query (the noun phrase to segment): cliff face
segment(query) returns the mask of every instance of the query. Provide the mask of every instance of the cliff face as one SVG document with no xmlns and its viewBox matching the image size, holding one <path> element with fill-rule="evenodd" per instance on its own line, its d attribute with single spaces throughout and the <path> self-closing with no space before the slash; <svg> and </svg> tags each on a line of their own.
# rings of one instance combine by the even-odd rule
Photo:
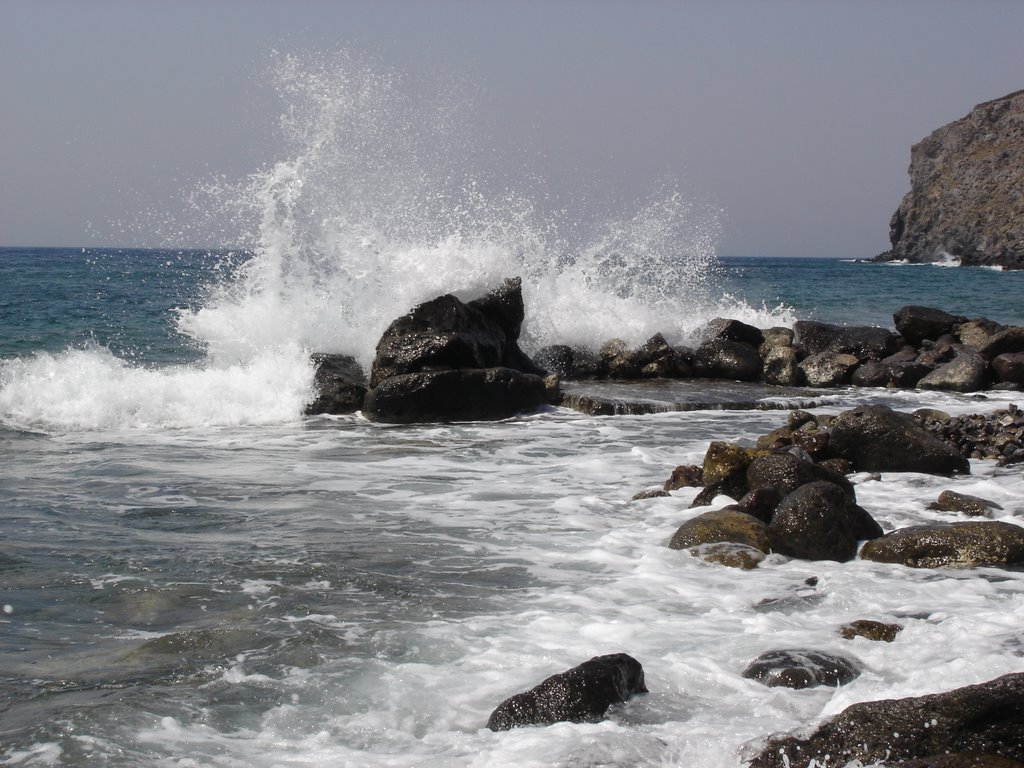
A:
<svg viewBox="0 0 1024 768">
<path fill-rule="evenodd" d="M 890 222 L 891 250 L 876 257 L 878 261 L 906 260 L 913 262 L 942 261 L 950 256 L 959 258 L 963 265 L 1001 266 L 1008 269 L 1024 269 L 1024 90 L 978 105 L 965 117 L 936 130 L 928 137 L 912 147 L 910 164 L 911 190 L 903 199 Z"/>
</svg>

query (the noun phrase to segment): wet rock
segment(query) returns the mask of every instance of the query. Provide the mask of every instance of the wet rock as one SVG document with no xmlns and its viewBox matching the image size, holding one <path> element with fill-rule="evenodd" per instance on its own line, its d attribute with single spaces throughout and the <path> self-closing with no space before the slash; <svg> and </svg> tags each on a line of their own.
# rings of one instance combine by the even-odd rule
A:
<svg viewBox="0 0 1024 768">
<path fill-rule="evenodd" d="M 892 377 L 889 365 L 879 361 L 873 360 L 869 360 L 855 370 L 851 377 L 851 382 L 854 386 L 863 387 L 884 387 L 888 385 Z"/>
<path fill-rule="evenodd" d="M 827 456 L 830 437 L 828 431 L 815 429 L 799 429 L 792 433 L 792 445 L 803 451 L 815 461 L 821 460 Z"/>
<path fill-rule="evenodd" d="M 839 631 L 840 635 L 846 639 L 852 639 L 856 637 L 863 637 L 872 641 L 893 642 L 903 629 L 902 625 L 862 619 L 850 622 L 842 626 Z"/>
<path fill-rule="evenodd" d="M 664 482 L 663 487 L 665 491 L 670 491 L 685 487 L 700 487 L 704 485 L 703 470 L 701 466 L 695 465 L 679 465 L 673 471 L 669 478 Z"/>
<path fill-rule="evenodd" d="M 917 388 L 921 389 L 966 392 L 978 391 L 986 388 L 989 380 L 988 363 L 979 353 L 964 349 L 955 355 L 953 360 L 935 369 L 920 379 L 917 384 Z"/>
<path fill-rule="evenodd" d="M 727 379 L 743 381 L 759 381 L 762 371 L 762 361 L 756 349 L 739 342 L 721 339 L 703 342 L 694 353 L 693 368 L 694 375 L 698 377 Z"/>
<path fill-rule="evenodd" d="M 781 453 L 756 457 L 749 465 L 746 471 L 747 485 L 749 489 L 774 488 L 784 497 L 801 486 L 816 481 L 826 481 L 841 487 L 851 500 L 855 497 L 853 486 L 846 477 L 826 467 L 802 460 L 788 453 Z"/>
<path fill-rule="evenodd" d="M 749 491 L 739 499 L 738 504 L 739 510 L 758 519 L 766 524 L 770 523 L 775 510 L 783 497 L 776 487 L 758 487 Z"/>
<path fill-rule="evenodd" d="M 882 359 L 896 352 L 899 347 L 899 338 L 887 329 L 869 326 L 841 326 L 811 321 L 802 320 L 795 323 L 796 345 L 804 357 L 815 355 L 825 352 L 852 354 L 862 361 L 870 359 Z"/>
<path fill-rule="evenodd" d="M 389 377 L 367 393 L 362 412 L 369 420 L 391 423 L 414 423 L 505 419 L 522 412 L 533 411 L 544 407 L 548 399 L 544 381 L 541 377 L 506 368 L 448 370 L 414 373 Z"/>
<path fill-rule="evenodd" d="M 388 378 L 411 373 L 451 369 L 477 369 L 504 367 L 532 374 L 544 375 L 518 347 L 518 336 L 523 317 L 523 307 L 520 280 L 515 278 L 506 281 L 502 286 L 484 297 L 466 304 L 451 295 L 443 295 L 414 307 L 411 311 L 391 323 L 378 343 L 370 381 L 371 387 L 375 387 Z"/>
<path fill-rule="evenodd" d="M 1013 353 L 1004 353 L 997 356 L 992 360 L 991 367 L 998 382 L 1005 383 L 1024 384 L 1024 353 L 1019 352 Z"/>
<path fill-rule="evenodd" d="M 914 361 L 900 362 L 885 364 L 890 376 L 887 386 L 891 387 L 908 389 L 917 387 L 920 381 L 934 369 L 930 366 Z"/>
<path fill-rule="evenodd" d="M 771 551 L 798 559 L 848 561 L 856 555 L 858 541 L 882 536 L 882 529 L 866 511 L 856 505 L 846 490 L 830 482 L 817 481 L 802 485 L 786 496 L 778 506 L 767 529 Z"/>
<path fill-rule="evenodd" d="M 992 509 L 1002 510 L 1001 506 L 995 503 L 979 497 L 965 494 L 961 494 L 951 490 L 943 490 L 937 500 L 928 505 L 928 508 L 941 511 L 959 512 L 971 516 L 987 516 Z"/>
<path fill-rule="evenodd" d="M 717 497 L 724 496 L 737 501 L 746 494 L 747 490 L 744 471 L 740 470 L 730 474 L 725 477 L 705 486 L 690 503 L 691 508 L 711 505 Z"/>
<path fill-rule="evenodd" d="M 996 755 L 964 752 L 955 752 L 946 754 L 934 755 L 922 758 L 896 763 L 893 768 L 1024 768 L 1024 762 Z"/>
<path fill-rule="evenodd" d="M 602 721 L 610 705 L 627 701 L 634 694 L 647 693 L 642 665 L 635 658 L 623 653 L 595 657 L 565 672 L 551 676 L 530 690 L 508 698 L 495 709 L 488 720 L 488 728 L 493 731 L 500 731 L 522 726 L 551 724 L 563 721 L 582 723 Z"/>
<path fill-rule="evenodd" d="M 1002 354 L 1024 352 L 1024 327 L 1012 326 L 1003 328 L 992 335 L 980 349 L 980 353 L 987 359 L 991 360 Z"/>
<path fill-rule="evenodd" d="M 954 330 L 954 335 L 964 345 L 978 349 L 982 348 L 992 336 L 1004 327 L 998 323 L 984 318 L 980 318 L 957 325 Z"/>
<path fill-rule="evenodd" d="M 610 378 L 619 379 L 635 379 L 640 377 L 640 367 L 626 342 L 617 338 L 608 340 L 602 345 L 599 353 L 602 364 Z"/>
<path fill-rule="evenodd" d="M 605 370 L 598 354 L 585 348 L 559 344 L 541 348 L 534 356 L 533 362 L 536 367 L 558 375 L 561 379 L 571 381 L 593 379 L 605 375 Z"/>
<path fill-rule="evenodd" d="M 796 689 L 802 689 L 826 685 L 836 687 L 850 682 L 860 675 L 859 665 L 851 659 L 842 656 L 821 651 L 805 649 L 781 649 L 767 652 L 756 658 L 742 673 L 743 677 L 761 682 L 770 687 L 786 687 Z"/>
<path fill-rule="evenodd" d="M 668 497 L 671 495 L 666 491 L 659 488 L 653 488 L 651 489 L 646 489 L 636 493 L 631 497 L 631 501 L 635 501 L 661 497 Z"/>
<path fill-rule="evenodd" d="M 719 340 L 725 340 L 739 342 L 757 348 L 765 341 L 764 333 L 758 328 L 734 319 L 716 318 L 708 322 L 699 335 L 702 341 Z"/>
<path fill-rule="evenodd" d="M 728 542 L 716 542 L 697 546 L 688 550 L 690 554 L 705 561 L 729 567 L 745 570 L 755 569 L 766 557 L 765 553 L 752 547 L 741 544 Z"/>
<path fill-rule="evenodd" d="M 362 368 L 355 359 L 347 355 L 327 354 L 317 354 L 312 357 L 315 366 L 314 383 L 315 399 L 306 406 L 304 413 L 308 415 L 325 414 L 344 414 L 353 413 L 361 409 L 367 389 L 366 378 Z"/>
<path fill-rule="evenodd" d="M 1024 413 L 1015 405 L 1011 404 L 1004 410 L 999 410 L 986 414 L 977 414 L 954 417 L 948 417 L 944 420 L 920 420 L 921 424 L 931 433 L 955 446 L 962 456 L 983 459 L 992 459 L 1002 466 L 1024 461 Z"/>
<path fill-rule="evenodd" d="M 881 762 L 891 766 L 895 761 L 926 758 L 953 753 L 977 753 L 1017 760 L 1024 759 L 1024 672 L 943 693 L 919 697 L 865 702 L 852 705 L 819 727 L 808 737 L 779 736 L 769 739 L 762 750 L 749 764 L 750 768 L 781 768 L 807 765 L 816 760 L 818 764 L 841 765 L 856 760 L 866 765 Z"/>
<path fill-rule="evenodd" d="M 836 387 L 848 383 L 854 370 L 860 362 L 856 356 L 844 353 L 820 352 L 807 357 L 798 364 L 807 385 L 814 387 Z"/>
<path fill-rule="evenodd" d="M 1024 527 L 1001 521 L 969 521 L 913 526 L 899 529 L 867 543 L 861 548 L 860 558 L 876 562 L 893 563 L 919 568 L 1008 566 L 1024 564 Z"/>
<path fill-rule="evenodd" d="M 702 468 L 702 474 L 705 485 L 711 485 L 728 476 L 738 472 L 745 473 L 747 468 L 754 459 L 762 455 L 767 455 L 767 451 L 747 448 L 734 443 L 723 441 L 713 441 L 706 450 Z"/>
<path fill-rule="evenodd" d="M 632 354 L 634 366 L 638 369 L 640 378 L 688 378 L 693 374 L 688 362 L 680 356 L 676 349 L 668 344 L 662 335 L 658 332 Z"/>
<path fill-rule="evenodd" d="M 765 553 L 769 552 L 769 546 L 765 523 L 758 519 L 741 511 L 723 510 L 715 510 L 700 515 L 685 522 L 676 531 L 668 545 L 672 549 L 686 549 L 707 543 L 726 542 L 746 545 Z"/>
<path fill-rule="evenodd" d="M 790 412 L 787 418 L 787 427 L 792 430 L 796 430 L 809 424 L 818 425 L 817 417 L 813 414 L 804 410 L 795 410 Z"/>
<path fill-rule="evenodd" d="M 770 348 L 779 347 L 789 347 L 793 345 L 794 333 L 792 329 L 784 327 L 773 327 L 768 329 L 762 330 L 763 341 L 759 350 L 763 357 Z"/>
<path fill-rule="evenodd" d="M 947 475 L 957 472 L 969 473 L 969 463 L 954 446 L 933 436 L 908 415 L 894 411 L 886 406 L 860 406 L 842 413 L 832 422 L 829 449 L 833 456 L 848 459 L 857 471 L 912 472 Z"/>
<path fill-rule="evenodd" d="M 894 324 L 897 332 L 911 345 L 918 346 L 925 340 L 935 340 L 946 334 L 950 334 L 956 325 L 966 322 L 967 318 L 952 315 L 940 309 L 912 305 L 901 307 L 893 316 Z"/>
<path fill-rule="evenodd" d="M 772 385 L 789 387 L 803 385 L 803 374 L 798 364 L 796 349 L 789 346 L 775 346 L 767 349 L 764 353 L 762 369 L 762 376 L 765 382 Z"/>
</svg>

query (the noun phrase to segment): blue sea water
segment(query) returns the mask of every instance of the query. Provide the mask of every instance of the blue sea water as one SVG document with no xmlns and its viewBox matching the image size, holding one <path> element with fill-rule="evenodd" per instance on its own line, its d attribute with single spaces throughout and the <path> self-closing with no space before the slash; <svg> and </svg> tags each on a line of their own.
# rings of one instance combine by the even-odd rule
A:
<svg viewBox="0 0 1024 768">
<path fill-rule="evenodd" d="M 636 491 L 660 485 L 677 465 L 699 462 L 712 439 L 748 441 L 785 423 L 786 411 L 714 410 L 597 418 L 558 408 L 497 423 L 391 426 L 352 417 L 302 417 L 313 383 L 310 351 L 349 352 L 367 365 L 385 325 L 418 302 L 448 291 L 472 299 L 512 274 L 524 279 L 524 348 L 560 341 L 596 346 L 613 335 L 637 345 L 657 332 L 684 344 L 712 317 L 735 317 L 767 328 L 803 318 L 888 326 L 900 305 L 924 304 L 1007 323 L 1024 323 L 1024 274 L 806 259 L 717 258 L 717 218 L 672 190 L 583 228 L 545 219 L 527 197 L 488 193 L 437 147 L 462 145 L 450 135 L 417 137 L 409 126 L 434 127 L 439 105 L 409 105 L 391 72 L 282 56 L 274 83 L 285 98 L 282 153 L 240 181 L 199 184 L 197 219 L 223 213 L 245 251 L 1 248 L 0 266 L 0 765 L 261 768 L 288 766 L 738 767 L 772 733 L 807 727 L 857 701 L 932 693 L 1024 670 L 1024 574 L 1014 571 L 917 570 L 870 562 L 806 562 L 773 555 L 752 572 L 720 567 L 666 546 L 677 526 L 708 508 L 689 508 L 696 488 L 633 502 Z M 612 709 L 604 722 L 490 732 L 486 718 L 501 701 L 597 654 L 627 652 L 643 663 L 649 693 Z M 957 517 L 927 506 L 947 487 L 997 502 L 996 519 L 1024 523 L 1024 467 L 977 460 L 968 475 L 946 478 L 915 474 L 854 475 L 858 502 L 887 529 Z M 761 652 L 784 647 L 813 648 L 853 656 L 863 673 L 847 686 L 796 691 L 763 687 L 740 673 Z M 816 402 L 825 414 L 870 401 L 908 410 L 927 405 L 958 413 L 990 411 L 1014 401 L 1014 393 L 947 394 L 862 389 L 836 391 Z M 901 623 L 905 628 L 893 644 L 841 639 L 837 627 L 859 617 Z"/>
</svg>

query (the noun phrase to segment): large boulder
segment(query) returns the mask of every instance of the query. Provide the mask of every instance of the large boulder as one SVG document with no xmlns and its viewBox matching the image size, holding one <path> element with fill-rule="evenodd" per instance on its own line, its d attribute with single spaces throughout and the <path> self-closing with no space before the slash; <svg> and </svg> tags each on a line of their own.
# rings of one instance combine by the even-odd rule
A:
<svg viewBox="0 0 1024 768">
<path fill-rule="evenodd" d="M 981 346 L 980 351 L 985 358 L 991 360 L 1002 354 L 1024 352 L 1024 327 L 1018 326 L 1011 326 L 1000 329 L 995 333 Z"/>
<path fill-rule="evenodd" d="M 923 758 L 951 753 L 973 753 L 998 756 L 1014 760 L 1024 760 L 1024 672 L 1004 676 L 982 684 L 963 687 L 949 692 L 918 697 L 864 702 L 852 705 L 820 726 L 807 737 L 781 736 L 771 738 L 749 764 L 749 768 L 783 768 L 813 764 L 841 766 L 855 760 L 865 765 Z M 948 768 L 967 766 L 972 763 L 947 764 Z"/>
<path fill-rule="evenodd" d="M 498 367 L 483 369 L 468 369 L 421 372 L 388 377 L 366 394 L 362 412 L 369 420 L 391 423 L 414 423 L 505 419 L 522 412 L 543 408 L 548 400 L 545 382 L 541 377 L 507 368 Z"/>
<path fill-rule="evenodd" d="M 747 486 L 750 490 L 773 487 L 784 497 L 801 486 L 816 481 L 826 481 L 841 487 L 852 500 L 855 496 L 853 486 L 845 476 L 831 469 L 802 459 L 790 453 L 775 453 L 756 457 L 749 464 L 746 471 Z"/>
<path fill-rule="evenodd" d="M 314 400 L 305 407 L 305 415 L 328 414 L 343 414 L 354 413 L 362 408 L 365 395 L 367 391 L 366 378 L 362 368 L 355 359 L 347 355 L 329 354 L 318 354 L 313 356 L 313 361 L 316 367 L 314 378 Z"/>
<path fill-rule="evenodd" d="M 963 348 L 956 355 L 953 360 L 939 367 L 922 377 L 916 385 L 920 389 L 971 392 L 985 389 L 989 380 L 988 363 L 979 353 Z"/>
<path fill-rule="evenodd" d="M 607 372 L 599 355 L 594 351 L 581 347 L 559 344 L 542 347 L 533 357 L 533 363 L 537 368 L 548 371 L 557 375 L 563 380 L 582 380 L 598 378 Z"/>
<path fill-rule="evenodd" d="M 766 340 L 762 331 L 756 327 L 734 319 L 715 318 L 707 323 L 700 335 L 701 339 L 705 341 L 716 339 L 723 339 L 743 343 L 757 348 Z"/>
<path fill-rule="evenodd" d="M 862 361 L 870 359 L 882 359 L 899 350 L 899 337 L 884 328 L 869 326 L 842 326 L 813 321 L 802 320 L 795 323 L 796 345 L 801 354 L 805 357 L 825 352 L 852 354 Z"/>
<path fill-rule="evenodd" d="M 376 387 L 387 378 L 412 373 L 450 369 L 475 369 L 503 367 L 539 375 L 544 373 L 518 348 L 518 336 L 523 317 L 523 304 L 520 279 L 514 277 L 486 296 L 467 304 L 450 294 L 443 295 L 419 305 L 391 323 L 378 343 L 371 373 L 370 386 Z"/>
<path fill-rule="evenodd" d="M 1019 193 L 1024 186 L 1024 90 L 978 105 L 967 116 L 940 128 L 912 147 L 910 166 L 911 188 L 892 217 L 890 224 L 891 250 L 879 256 L 879 260 L 905 260 L 913 262 L 941 261 L 951 256 L 959 258 L 963 265 L 988 265 L 1014 269 L 1024 268 L 1024 197 Z"/>
<path fill-rule="evenodd" d="M 785 687 L 795 689 L 802 689 L 820 686 L 840 686 L 852 681 L 860 675 L 859 665 L 851 659 L 844 656 L 811 649 L 781 649 L 767 652 L 754 659 L 742 673 L 743 677 L 761 682 L 769 687 Z"/>
<path fill-rule="evenodd" d="M 831 424 L 829 449 L 833 456 L 849 460 L 858 471 L 897 472 L 919 472 L 932 474 L 949 475 L 956 472 L 970 473 L 969 461 L 962 456 L 956 447 L 935 437 L 914 421 L 911 416 L 894 411 L 885 405 L 863 406 L 839 414 Z"/>
<path fill-rule="evenodd" d="M 991 367 L 998 381 L 1005 383 L 1024 385 L 1024 352 L 1015 352 L 1013 353 L 1004 353 L 997 356 L 992 360 Z"/>
<path fill-rule="evenodd" d="M 1001 521 L 967 521 L 963 522 L 937 523 L 902 528 L 866 543 L 859 552 L 862 559 L 887 563 L 894 563 L 920 568 L 997 566 L 1014 566 L 1024 564 L 1024 527 Z"/>
<path fill-rule="evenodd" d="M 757 349 L 741 342 L 724 339 L 713 339 L 700 345 L 694 354 L 693 367 L 694 375 L 707 378 L 729 379 L 743 381 L 756 381 L 760 379 L 762 368 L 762 361 Z"/>
<path fill-rule="evenodd" d="M 487 724 L 491 731 L 508 730 L 515 727 L 534 725 L 547 725 L 563 721 L 582 723 L 601 721 L 610 706 L 627 700 L 634 694 L 647 692 L 641 663 L 625 653 L 619 653 L 595 657 L 565 672 L 551 676 L 530 690 L 508 698 L 493 711 Z"/>
<path fill-rule="evenodd" d="M 769 545 L 765 523 L 753 516 L 741 511 L 723 509 L 704 513 L 683 523 L 675 533 L 669 543 L 669 548 L 680 550 L 710 543 L 727 542 L 745 545 L 765 553 L 769 553 Z"/>
<path fill-rule="evenodd" d="M 940 309 L 913 305 L 901 307 L 893 316 L 894 324 L 897 331 L 910 345 L 919 346 L 923 340 L 935 340 L 946 334 L 952 333 L 955 326 L 967 320 L 961 316 L 955 316 Z"/>
<path fill-rule="evenodd" d="M 857 541 L 882 536 L 882 529 L 867 512 L 858 506 L 843 488 L 827 481 L 816 481 L 798 487 L 783 499 L 776 508 L 767 532 L 772 551 L 794 558 L 810 560 L 829 560 L 844 562 L 853 559 L 857 552 Z"/>
<path fill-rule="evenodd" d="M 766 344 L 761 347 L 763 358 L 763 366 L 762 375 L 765 382 L 773 385 L 791 387 L 803 384 L 802 373 L 798 365 L 796 350 L 790 346 L 770 346 Z"/>
<path fill-rule="evenodd" d="M 854 355 L 846 353 L 838 353 L 826 351 L 810 355 L 800 362 L 799 367 L 808 386 L 816 387 L 838 387 L 849 382 L 852 374 L 859 364 L 858 358 Z"/>
</svg>

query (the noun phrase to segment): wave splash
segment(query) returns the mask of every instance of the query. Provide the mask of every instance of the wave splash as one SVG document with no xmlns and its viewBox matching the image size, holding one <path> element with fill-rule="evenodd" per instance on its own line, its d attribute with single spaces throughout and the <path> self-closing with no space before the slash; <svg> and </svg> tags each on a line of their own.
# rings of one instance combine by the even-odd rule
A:
<svg viewBox="0 0 1024 768">
<path fill-rule="evenodd" d="M 201 345 L 208 356 L 200 365 L 153 370 L 130 367 L 103 350 L 69 351 L 59 362 L 47 355 L 4 368 L 1 379 L 4 421 L 62 429 L 207 425 L 295 420 L 311 396 L 310 351 L 348 353 L 368 365 L 384 327 L 415 304 L 446 292 L 473 299 L 511 275 L 522 277 L 526 314 L 522 343 L 528 352 L 550 342 L 597 346 L 613 336 L 637 345 L 659 331 L 671 342 L 688 342 L 707 319 L 725 314 L 762 326 L 785 322 L 778 310 L 759 309 L 715 292 L 720 215 L 667 185 L 622 216 L 586 217 L 515 190 L 509 179 L 529 178 L 521 171 L 501 173 L 472 168 L 482 153 L 458 100 L 445 93 L 422 96 L 433 88 L 363 62 L 350 53 L 302 56 L 274 54 L 270 78 L 282 104 L 280 158 L 235 183 L 217 179 L 198 185 L 190 194 L 198 227 L 216 217 L 251 254 L 210 286 L 195 307 L 176 310 L 177 329 Z"/>
</svg>

